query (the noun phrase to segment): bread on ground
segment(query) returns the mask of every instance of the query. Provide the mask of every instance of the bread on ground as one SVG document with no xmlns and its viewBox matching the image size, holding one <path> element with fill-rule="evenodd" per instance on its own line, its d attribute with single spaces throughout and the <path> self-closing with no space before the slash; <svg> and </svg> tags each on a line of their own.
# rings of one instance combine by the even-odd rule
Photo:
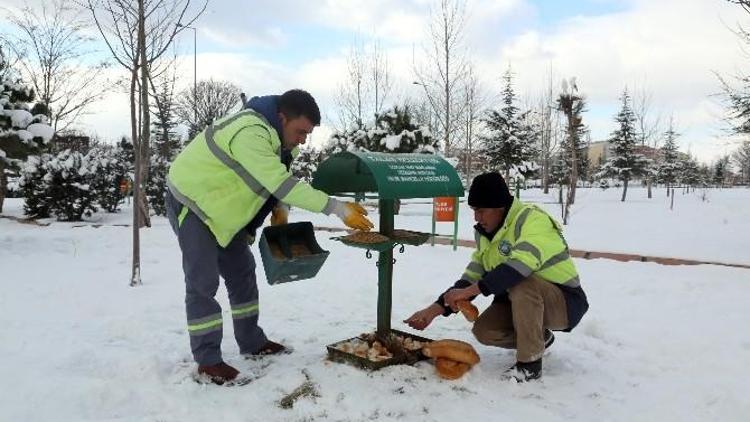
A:
<svg viewBox="0 0 750 422">
<path fill-rule="evenodd" d="M 459 378 L 463 376 L 471 367 L 469 364 L 455 361 L 449 359 L 443 358 L 436 358 L 435 363 L 436 371 L 441 378 L 449 380 L 454 380 Z"/>
<path fill-rule="evenodd" d="M 422 352 L 425 356 L 433 358 L 446 358 L 455 361 L 472 365 L 477 364 L 480 360 L 479 356 L 471 345 L 463 341 L 448 339 L 439 340 L 429 343 L 422 348 Z"/>
</svg>

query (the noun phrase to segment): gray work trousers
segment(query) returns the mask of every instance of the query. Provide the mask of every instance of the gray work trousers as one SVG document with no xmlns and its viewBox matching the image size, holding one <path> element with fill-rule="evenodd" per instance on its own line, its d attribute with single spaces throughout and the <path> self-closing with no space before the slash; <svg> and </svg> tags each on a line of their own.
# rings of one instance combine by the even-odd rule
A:
<svg viewBox="0 0 750 422">
<path fill-rule="evenodd" d="M 255 273 L 255 261 L 247 243 L 245 230 L 241 230 L 226 247 L 221 247 L 208 227 L 193 213 L 188 211 L 182 223 L 178 225 L 178 216 L 183 206 L 168 192 L 166 196 L 167 215 L 171 225 L 178 238 L 179 244 L 181 250 L 186 289 L 185 301 L 191 349 L 195 361 L 200 365 L 212 365 L 222 362 L 220 347 L 223 333 L 221 308 L 215 297 L 219 284 L 219 276 L 224 279 L 232 311 L 235 338 L 241 354 L 255 353 L 264 345 L 267 339 L 263 331 L 258 325 L 258 291 Z"/>
</svg>

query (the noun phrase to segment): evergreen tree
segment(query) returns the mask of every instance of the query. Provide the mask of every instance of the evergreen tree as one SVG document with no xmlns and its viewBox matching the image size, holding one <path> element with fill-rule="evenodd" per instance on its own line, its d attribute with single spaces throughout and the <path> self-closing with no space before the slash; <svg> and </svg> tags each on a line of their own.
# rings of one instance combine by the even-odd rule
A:
<svg viewBox="0 0 750 422">
<path fill-rule="evenodd" d="M 46 174 L 46 165 L 52 158 L 51 154 L 44 153 L 42 154 L 28 157 L 26 161 L 21 164 L 19 173 L 20 175 L 18 185 L 20 194 L 24 199 L 24 214 L 32 218 L 50 218 L 53 199 L 48 193 L 49 189 L 48 183 L 45 179 Z"/>
<path fill-rule="evenodd" d="M 665 183 L 668 193 L 671 186 L 676 183 L 680 172 L 681 163 L 679 158 L 676 140 L 679 136 L 674 130 L 671 121 L 669 127 L 664 136 L 664 143 L 661 149 L 661 159 L 657 169 L 658 180 Z"/>
<path fill-rule="evenodd" d="M 24 209 L 26 214 L 35 218 L 54 216 L 60 221 L 80 221 L 84 215 L 89 216 L 97 210 L 95 203 L 95 196 L 89 185 L 93 175 L 88 158 L 80 153 L 69 150 L 65 150 L 56 155 L 44 154 L 29 157 L 21 171 L 20 188 L 26 200 Z"/>
<path fill-rule="evenodd" d="M 1 213 L 6 193 L 8 175 L 17 173 L 18 165 L 31 154 L 38 153 L 47 146 L 53 135 L 53 130 L 47 123 L 44 106 L 30 106 L 35 97 L 34 91 L 24 84 L 13 70 L 8 68 L 5 54 L 0 46 L 0 211 Z"/>
<path fill-rule="evenodd" d="M 711 179 L 714 184 L 720 186 L 718 187 L 723 187 L 726 181 L 730 177 L 731 171 L 729 164 L 730 158 L 729 156 L 725 156 L 718 159 L 718 161 L 714 164 L 713 171 Z"/>
<path fill-rule="evenodd" d="M 703 181 L 702 176 L 699 165 L 696 160 L 692 157 L 688 157 L 683 163 L 681 167 L 680 176 L 681 181 L 687 185 L 694 188 L 701 185 Z"/>
<path fill-rule="evenodd" d="M 502 107 L 499 111 L 495 110 L 490 110 L 482 121 L 486 126 L 488 131 L 487 135 L 480 137 L 481 147 L 481 154 L 492 168 L 501 170 L 507 177 L 513 166 L 530 160 L 536 155 L 535 144 L 531 129 L 526 122 L 526 113 L 521 113 L 519 109 L 515 104 L 516 95 L 513 89 L 513 74 L 509 68 L 503 76 L 505 83 L 502 92 Z"/>
<path fill-rule="evenodd" d="M 397 106 L 376 116 L 376 129 L 369 134 L 366 147 L 369 151 L 376 152 L 401 153 L 414 153 L 435 154 L 438 150 L 438 140 L 433 138 L 427 129 L 414 123 L 409 107 L 400 108 Z"/>
<path fill-rule="evenodd" d="M 644 174 L 648 163 L 647 159 L 635 151 L 637 139 L 637 135 L 635 129 L 635 116 L 630 105 L 630 96 L 625 88 L 621 100 L 623 105 L 614 120 L 620 125 L 612 134 L 610 139 L 613 155 L 603 166 L 602 175 L 619 179 L 623 182 L 623 192 L 621 200 L 625 202 L 629 180 Z"/>
<path fill-rule="evenodd" d="M 95 197 L 99 206 L 106 211 L 112 213 L 117 212 L 120 203 L 125 195 L 121 190 L 121 184 L 127 175 L 128 169 L 132 162 L 123 160 L 127 159 L 127 154 L 122 151 L 122 146 L 118 144 L 115 146 L 103 144 L 94 147 L 86 154 L 91 167 L 92 178 L 90 182 L 91 190 Z"/>
<path fill-rule="evenodd" d="M 438 140 L 433 138 L 427 128 L 419 125 L 413 121 L 413 117 L 408 106 L 402 108 L 396 107 L 376 116 L 376 127 L 371 129 L 364 126 L 341 132 L 334 132 L 321 154 L 325 158 L 335 153 L 345 151 L 362 151 L 396 153 L 420 153 L 433 154 L 438 151 Z"/>
<path fill-rule="evenodd" d="M 162 92 L 158 93 L 156 103 L 159 107 L 159 111 L 155 113 L 152 131 L 152 139 L 150 159 L 149 176 L 146 186 L 146 196 L 150 206 L 156 215 L 166 215 L 166 210 L 164 199 L 167 189 L 166 180 L 170 164 L 179 152 L 182 145 L 179 135 L 175 131 L 177 124 L 174 118 L 173 106 L 169 87 L 166 83 L 162 88 Z"/>
<path fill-rule="evenodd" d="M 311 146 L 308 145 L 300 148 L 300 153 L 292 163 L 291 168 L 293 175 L 301 180 L 309 183 L 312 182 L 313 175 L 321 161 L 322 153 Z"/>
</svg>

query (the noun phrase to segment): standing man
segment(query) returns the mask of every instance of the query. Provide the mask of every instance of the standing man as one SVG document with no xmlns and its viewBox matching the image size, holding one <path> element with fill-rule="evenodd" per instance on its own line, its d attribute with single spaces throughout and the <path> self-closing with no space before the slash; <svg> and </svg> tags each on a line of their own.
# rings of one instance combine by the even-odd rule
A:
<svg viewBox="0 0 750 422">
<path fill-rule="evenodd" d="M 198 365 L 198 373 L 210 377 L 213 382 L 220 384 L 235 378 L 239 372 L 223 361 L 220 348 L 222 337 L 222 315 L 220 306 L 214 297 L 218 288 L 220 275 L 224 280 L 229 296 L 235 336 L 241 354 L 248 356 L 283 353 L 287 349 L 282 345 L 269 340 L 258 325 L 259 307 L 254 260 L 248 245 L 248 237 L 254 238 L 256 231 L 273 209 L 272 224 L 286 224 L 288 209 L 285 204 L 325 214 L 335 214 L 348 226 L 358 230 L 370 230 L 374 225 L 365 217 L 366 211 L 358 204 L 336 200 L 293 177 L 289 170 L 290 163 L 315 126 L 320 125 L 320 111 L 313 97 L 303 90 L 290 90 L 282 95 L 254 97 L 248 101 L 242 111 L 214 122 L 195 137 L 175 159 L 169 170 L 167 201 L 168 217 L 177 236 L 182 253 L 186 287 L 185 301 L 192 354 Z"/>
<path fill-rule="evenodd" d="M 468 266 L 460 279 L 431 305 L 415 313 L 404 322 L 416 329 L 423 330 L 439 315 L 447 316 L 458 311 L 457 301 L 472 300 L 479 294 L 494 295 L 493 303 L 479 316 L 472 330 L 478 341 L 483 344 L 516 350 L 516 363 L 506 371 L 505 376 L 522 382 L 540 378 L 542 374 L 542 354 L 554 341 L 552 330 L 571 331 L 578 323 L 588 308 L 588 303 L 559 224 L 542 209 L 513 198 L 503 178 L 498 172 L 480 174 L 473 181 L 469 191 L 468 204 L 474 210 L 476 249 Z"/>
</svg>

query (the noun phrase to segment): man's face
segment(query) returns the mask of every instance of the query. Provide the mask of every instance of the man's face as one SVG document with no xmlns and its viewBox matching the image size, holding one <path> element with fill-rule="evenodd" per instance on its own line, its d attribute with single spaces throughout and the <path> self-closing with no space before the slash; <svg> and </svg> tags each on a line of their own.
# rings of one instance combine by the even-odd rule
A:
<svg viewBox="0 0 750 422">
<path fill-rule="evenodd" d="M 296 118 L 288 119 L 283 113 L 279 113 L 282 127 L 282 142 L 284 149 L 291 150 L 299 145 L 304 144 L 308 135 L 312 132 L 314 126 L 310 120 L 305 116 L 301 116 Z"/>
<path fill-rule="evenodd" d="M 499 227 L 505 212 L 505 208 L 473 208 L 474 214 L 474 219 L 486 232 L 490 233 Z"/>
</svg>

